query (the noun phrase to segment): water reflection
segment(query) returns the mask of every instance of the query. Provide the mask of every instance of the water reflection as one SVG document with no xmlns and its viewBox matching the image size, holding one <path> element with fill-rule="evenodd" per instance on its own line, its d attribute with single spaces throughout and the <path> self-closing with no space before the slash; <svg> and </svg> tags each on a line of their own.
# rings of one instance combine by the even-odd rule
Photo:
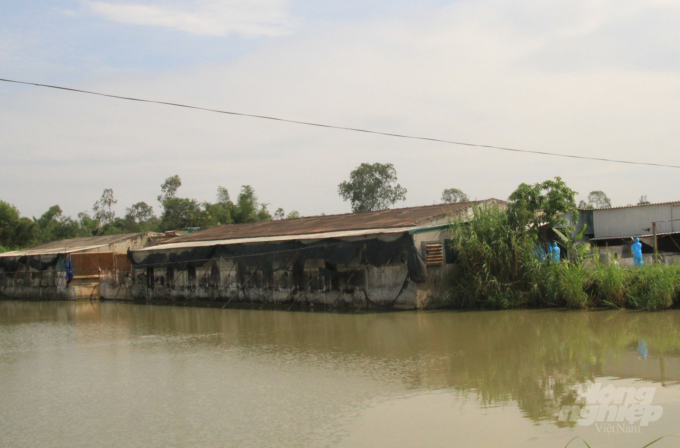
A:
<svg viewBox="0 0 680 448">
<path fill-rule="evenodd" d="M 48 432 L 51 425 L 68 424 L 50 411 L 65 408 L 99 431 L 104 424 L 116 433 L 111 440 L 128 446 L 133 436 L 140 446 L 164 446 L 171 434 L 180 446 L 339 445 L 376 440 L 375 425 L 360 424 L 394 414 L 394 421 L 383 423 L 391 427 L 402 411 L 409 415 L 421 405 L 424 426 L 440 417 L 433 410 L 458 416 L 448 423 L 458 435 L 442 435 L 442 447 L 452 441 L 446 437 L 464 437 L 475 416 L 494 416 L 496 428 L 476 428 L 501 442 L 509 442 L 507 431 L 500 427 L 524 428 L 517 439 L 518 447 L 539 436 L 531 426 L 539 425 L 558 444 L 574 435 L 574 423 L 556 421 L 561 406 L 575 403 L 577 385 L 605 378 L 617 381 L 648 381 L 676 390 L 680 379 L 680 313 L 523 311 L 390 313 L 364 315 L 147 306 L 115 303 L 50 303 L 0 302 L 0 415 L 14 425 L 10 440 L 21 441 L 36 428 L 26 425 L 27 418 Z M 669 403 L 653 434 L 665 435 L 676 431 L 672 419 L 680 397 L 658 394 Z M 435 429 L 422 436 L 423 446 L 434 446 Z M 481 437 L 468 439 L 468 446 L 480 446 Z M 67 431 L 61 444 L 78 435 Z M 109 420 L 93 418 L 98 412 Z M 397 445 L 407 437 L 391 441 Z"/>
</svg>

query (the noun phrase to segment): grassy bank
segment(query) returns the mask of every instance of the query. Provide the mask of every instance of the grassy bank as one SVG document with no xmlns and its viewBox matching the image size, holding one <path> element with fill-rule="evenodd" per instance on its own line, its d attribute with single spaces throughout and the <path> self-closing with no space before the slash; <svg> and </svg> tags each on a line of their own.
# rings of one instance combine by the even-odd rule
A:
<svg viewBox="0 0 680 448">
<path fill-rule="evenodd" d="M 449 293 L 447 303 L 452 308 L 488 308 L 503 309 L 521 307 L 565 307 L 582 309 L 596 307 L 625 308 L 647 310 L 659 310 L 672 307 L 680 304 L 680 266 L 666 265 L 649 265 L 641 268 L 623 269 L 613 265 L 607 266 L 585 258 L 576 243 L 565 240 L 562 246 L 570 251 L 570 260 L 554 263 L 542 261 L 537 254 L 537 248 L 543 243 L 538 230 L 534 231 L 525 225 L 514 222 L 511 213 L 496 209 L 478 209 L 468 223 L 452 223 L 452 246 L 459 258 L 452 273 L 454 286 Z"/>
</svg>

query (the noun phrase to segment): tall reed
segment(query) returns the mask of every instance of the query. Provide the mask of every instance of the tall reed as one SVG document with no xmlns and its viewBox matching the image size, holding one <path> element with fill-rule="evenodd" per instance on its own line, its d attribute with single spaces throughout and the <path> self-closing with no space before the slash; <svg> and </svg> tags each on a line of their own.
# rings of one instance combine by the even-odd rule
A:
<svg viewBox="0 0 680 448">
<path fill-rule="evenodd" d="M 658 310 L 680 304 L 680 266 L 653 265 L 642 268 L 623 269 L 616 265 L 604 265 L 596 262 L 582 263 L 578 258 L 571 262 L 554 263 L 543 261 L 537 256 L 538 236 L 527 227 L 514 224 L 508 213 L 496 208 L 477 208 L 469 222 L 454 222 L 451 227 L 452 247 L 458 254 L 458 262 L 453 271 L 453 285 L 448 294 L 448 305 L 455 308 L 487 307 L 501 309 L 526 306 L 556 306 L 582 309 L 597 306 L 651 310 Z"/>
<path fill-rule="evenodd" d="M 671 307 L 677 301 L 680 290 L 680 267 L 676 266 L 657 265 L 651 265 L 635 270 L 629 287 L 626 294 L 626 306 L 633 308 L 651 310 L 658 310 Z"/>
</svg>

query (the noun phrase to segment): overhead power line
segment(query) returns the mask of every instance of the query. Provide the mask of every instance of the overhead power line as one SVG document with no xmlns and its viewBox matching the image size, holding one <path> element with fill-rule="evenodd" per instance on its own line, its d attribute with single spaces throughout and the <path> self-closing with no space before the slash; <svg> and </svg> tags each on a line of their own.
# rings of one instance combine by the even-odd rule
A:
<svg viewBox="0 0 680 448">
<path fill-rule="evenodd" d="M 109 94 L 51 85 L 5 79 L 0 78 L 0 81 L 4 82 L 36 86 L 101 96 L 132 101 L 165 105 L 231 115 L 263 119 L 303 125 L 380 135 L 400 138 L 421 140 L 465 146 L 500 150 L 514 152 L 578 159 L 617 163 L 672 168 L 680 169 L 680 166 L 647 162 L 641 162 L 593 157 L 559 153 L 503 147 L 499 146 L 469 143 L 434 138 L 376 131 L 364 129 L 339 126 L 280 118 L 267 116 L 221 110 L 176 103 L 143 99 Z"/>
</svg>

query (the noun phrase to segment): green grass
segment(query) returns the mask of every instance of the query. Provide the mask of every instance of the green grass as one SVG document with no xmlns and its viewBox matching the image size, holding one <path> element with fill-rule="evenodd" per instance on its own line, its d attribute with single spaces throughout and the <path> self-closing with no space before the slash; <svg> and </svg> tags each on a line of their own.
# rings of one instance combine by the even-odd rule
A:
<svg viewBox="0 0 680 448">
<path fill-rule="evenodd" d="M 625 294 L 626 302 L 626 307 L 632 308 L 649 310 L 653 311 L 671 307 L 675 303 L 677 303 L 677 297 L 680 290 L 680 270 L 678 266 L 656 265 L 650 265 L 632 271 L 630 284 Z"/>
</svg>

